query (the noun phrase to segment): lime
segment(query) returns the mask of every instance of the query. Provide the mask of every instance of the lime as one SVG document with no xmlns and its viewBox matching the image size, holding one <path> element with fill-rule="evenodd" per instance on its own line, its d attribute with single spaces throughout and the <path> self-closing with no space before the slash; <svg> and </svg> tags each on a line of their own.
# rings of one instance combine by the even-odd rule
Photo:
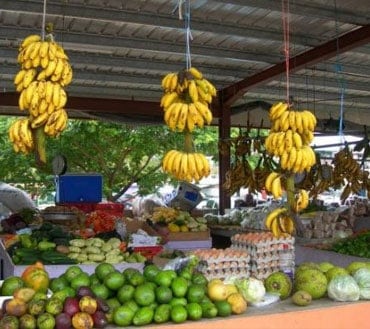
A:
<svg viewBox="0 0 370 329">
<path fill-rule="evenodd" d="M 130 307 L 134 312 L 137 312 L 139 308 L 138 304 L 133 300 L 130 300 L 126 302 L 123 305 Z"/>
<path fill-rule="evenodd" d="M 125 282 L 125 276 L 121 273 L 120 272 L 115 270 L 115 271 L 108 273 L 104 280 L 104 284 L 108 289 L 116 291 L 117 290 L 121 287 L 122 287 Z"/>
<path fill-rule="evenodd" d="M 193 302 L 200 303 L 203 299 L 205 296 L 205 289 L 204 285 L 195 284 L 191 284 L 188 289 L 187 294 L 187 298 L 189 302 Z"/>
<path fill-rule="evenodd" d="M 155 277 L 160 271 L 160 270 L 157 265 L 152 264 L 145 266 L 143 273 L 144 276 L 147 281 L 154 281 Z"/>
<path fill-rule="evenodd" d="M 69 284 L 67 280 L 64 276 L 60 276 L 62 277 L 59 277 L 51 279 L 51 281 L 49 285 L 49 289 L 53 292 L 57 292 L 57 291 L 61 290 L 66 287 L 70 285 Z"/>
<path fill-rule="evenodd" d="M 135 287 L 131 285 L 125 284 L 121 287 L 120 287 L 116 293 L 116 296 L 120 303 L 124 303 L 132 299 L 133 299 L 134 294 L 135 290 Z"/>
<path fill-rule="evenodd" d="M 159 272 L 158 272 L 154 279 L 154 282 L 159 286 L 165 286 L 170 287 L 173 279 L 174 279 L 173 272 L 172 270 L 164 270 Z"/>
<path fill-rule="evenodd" d="M 123 273 L 127 281 L 129 280 L 131 276 L 137 273 L 141 273 L 140 272 L 138 269 L 132 268 L 127 268 L 121 273 Z"/>
<path fill-rule="evenodd" d="M 171 283 L 171 288 L 175 297 L 183 297 L 186 295 L 188 288 L 188 280 L 182 277 L 177 277 L 173 279 Z"/>
<path fill-rule="evenodd" d="M 143 306 L 147 306 L 154 302 L 155 300 L 155 295 L 154 291 L 150 288 L 144 285 L 139 285 L 141 286 L 136 287 L 134 294 L 134 299 L 138 305 Z"/>
<path fill-rule="evenodd" d="M 218 312 L 217 315 L 221 317 L 226 317 L 231 315 L 232 313 L 232 308 L 230 304 L 225 300 L 223 301 L 218 301 L 214 302 L 214 303 L 216 307 Z"/>
<path fill-rule="evenodd" d="M 101 282 L 96 273 L 94 273 L 90 275 L 90 280 L 91 286 L 98 284 L 102 283 Z"/>
<path fill-rule="evenodd" d="M 168 287 L 164 286 L 160 286 L 155 289 L 156 299 L 158 303 L 163 304 L 168 303 L 172 300 L 173 296 L 172 290 Z"/>
<path fill-rule="evenodd" d="M 134 286 L 138 286 L 144 283 L 145 282 L 145 278 L 143 274 L 139 272 L 135 273 L 132 273 L 128 279 L 129 283 Z"/>
<path fill-rule="evenodd" d="M 104 262 L 97 265 L 94 272 L 95 272 L 96 275 L 101 282 L 104 281 L 105 277 L 111 272 L 115 271 L 116 270 L 113 264 Z"/>
<path fill-rule="evenodd" d="M 70 265 L 72 266 L 69 266 L 64 274 L 68 282 L 70 282 L 78 275 L 83 272 L 81 268 L 79 266 L 75 265 Z"/>
<path fill-rule="evenodd" d="M 113 323 L 120 327 L 127 326 L 131 325 L 134 317 L 135 313 L 129 306 L 123 305 L 114 309 L 112 317 Z"/>
<path fill-rule="evenodd" d="M 145 282 L 142 284 L 153 290 L 154 291 L 158 286 L 153 282 Z"/>
<path fill-rule="evenodd" d="M 25 287 L 25 283 L 24 282 L 20 277 L 15 276 L 6 277 L 1 287 L 1 295 L 4 296 L 12 296 L 15 290 L 19 289 L 20 288 Z"/>
<path fill-rule="evenodd" d="M 192 279 L 192 275 L 193 275 L 191 270 L 187 268 L 183 268 L 181 271 L 180 269 L 179 276 L 184 278 L 188 280 L 191 280 Z"/>
<path fill-rule="evenodd" d="M 158 306 L 157 307 L 154 312 L 154 317 L 153 319 L 155 323 L 164 323 L 170 321 L 171 307 L 169 304 L 162 304 Z"/>
<path fill-rule="evenodd" d="M 218 311 L 215 305 L 211 302 L 206 302 L 201 304 L 200 304 L 202 308 L 202 316 L 205 318 L 213 318 L 217 316 L 218 312 Z"/>
<path fill-rule="evenodd" d="M 159 305 L 156 301 L 152 303 L 147 307 L 153 308 L 151 309 L 155 310 L 158 306 Z"/>
<path fill-rule="evenodd" d="M 202 307 L 199 305 L 201 304 L 195 303 L 194 302 L 186 305 L 186 307 L 188 314 L 188 318 L 195 321 L 196 320 L 198 320 L 202 318 Z"/>
<path fill-rule="evenodd" d="M 145 306 L 141 308 L 135 313 L 132 323 L 136 326 L 141 326 L 150 324 L 152 322 L 154 315 L 154 311 L 151 307 L 147 306 Z"/>
<path fill-rule="evenodd" d="M 174 297 L 169 303 L 172 307 L 178 305 L 186 306 L 188 302 L 186 298 L 182 297 Z"/>
<path fill-rule="evenodd" d="M 108 305 L 111 311 L 112 310 L 113 310 L 120 306 L 121 306 L 121 304 L 117 298 L 115 297 L 114 297 L 107 299 L 106 302 Z"/>
<path fill-rule="evenodd" d="M 86 272 L 82 272 L 78 274 L 70 281 L 70 285 L 73 289 L 78 290 L 78 288 L 84 286 L 89 287 L 90 285 L 90 276 Z"/>
<path fill-rule="evenodd" d="M 176 323 L 181 323 L 186 321 L 188 316 L 186 308 L 182 305 L 176 305 L 172 307 L 171 310 L 170 317 L 171 315 L 171 320 Z"/>
<path fill-rule="evenodd" d="M 111 294 L 111 293 L 110 289 L 103 284 L 102 283 L 98 283 L 100 284 L 91 285 L 91 289 L 95 296 L 104 299 L 108 299 Z"/>
<path fill-rule="evenodd" d="M 193 274 L 192 279 L 191 279 L 193 284 L 206 285 L 208 284 L 208 281 L 206 277 L 201 273 L 199 272 L 197 272 Z"/>
</svg>

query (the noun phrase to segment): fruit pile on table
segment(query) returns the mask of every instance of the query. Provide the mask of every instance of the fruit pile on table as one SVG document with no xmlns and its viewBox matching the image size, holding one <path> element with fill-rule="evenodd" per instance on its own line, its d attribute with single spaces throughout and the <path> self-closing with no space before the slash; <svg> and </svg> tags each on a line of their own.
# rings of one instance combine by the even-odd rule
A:
<svg viewBox="0 0 370 329">
<path fill-rule="evenodd" d="M 153 323 L 170 323 L 174 324 L 203 319 L 227 317 L 248 312 L 249 306 L 262 306 L 290 298 L 294 305 L 304 306 L 326 297 L 335 301 L 356 301 L 360 299 L 370 299 L 369 283 L 370 279 L 370 262 L 353 262 L 345 268 L 336 266 L 328 262 L 318 263 L 303 263 L 298 266 L 293 280 L 283 272 L 276 271 L 263 280 L 250 277 L 215 279 L 208 280 L 198 269 L 199 259 L 192 254 L 177 260 L 177 265 L 182 264 L 177 270 L 160 268 L 153 264 L 146 265 L 142 271 L 128 267 L 121 271 L 117 270 L 111 263 L 99 263 L 92 274 L 85 273 L 78 265 L 70 265 L 62 275 L 51 278 L 41 262 L 28 266 L 20 277 L 16 276 L 6 277 L 0 288 L 2 305 L 0 316 L 0 328 L 25 328 L 56 329 L 73 328 L 79 329 L 102 328 L 108 326 L 123 327 L 132 325 L 141 326 Z"/>
</svg>

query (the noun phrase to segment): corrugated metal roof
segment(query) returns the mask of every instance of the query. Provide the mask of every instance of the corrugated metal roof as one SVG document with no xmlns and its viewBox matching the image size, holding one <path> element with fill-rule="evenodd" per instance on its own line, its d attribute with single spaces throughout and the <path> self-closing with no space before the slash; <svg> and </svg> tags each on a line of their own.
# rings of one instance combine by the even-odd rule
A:
<svg viewBox="0 0 370 329">
<path fill-rule="evenodd" d="M 62 0 L 46 2 L 46 22 L 54 23 L 55 39 L 62 44 L 69 56 L 74 72 L 74 80 L 67 90 L 70 97 L 98 98 L 158 102 L 162 93 L 160 85 L 161 78 L 168 72 L 181 70 L 185 65 L 185 37 L 184 20 L 179 20 L 179 12 L 175 10 L 180 1 L 156 0 L 124 1 L 117 0 Z M 256 0 L 225 1 L 219 0 L 191 0 L 191 17 L 190 22 L 192 39 L 190 44 L 192 64 L 221 90 L 240 81 L 285 61 L 283 19 L 289 19 L 289 53 L 292 58 L 311 50 L 331 40 L 338 40 L 341 36 L 370 24 L 370 2 L 366 0 L 336 0 L 332 1 L 304 0 L 289 2 L 289 13 L 283 14 L 282 1 Z M 364 36 L 364 41 L 354 48 L 345 52 L 332 53 L 331 58 L 307 64 L 289 75 L 289 92 L 298 106 L 312 109 L 323 122 L 331 118 L 338 119 L 342 95 L 344 100 L 343 106 L 348 129 L 357 129 L 368 122 L 370 98 L 370 55 L 369 36 Z M 0 87 L 4 95 L 14 92 L 13 77 L 19 69 L 16 62 L 18 45 L 27 34 L 42 32 L 43 0 L 28 1 L 2 0 L 0 14 Z M 286 98 L 286 78 L 284 72 L 265 82 L 251 87 L 232 104 L 241 113 L 233 116 L 232 124 L 245 124 L 247 120 L 242 108 L 249 109 L 248 105 L 263 101 L 269 103 Z M 4 113 L 17 113 L 15 109 L 0 101 L 0 111 Z M 251 123 L 260 124 L 261 110 L 253 112 Z M 123 116 L 132 111 L 133 106 L 128 110 L 122 107 Z M 110 112 L 108 101 L 102 112 Z M 78 109 L 88 111 L 87 107 Z"/>
</svg>

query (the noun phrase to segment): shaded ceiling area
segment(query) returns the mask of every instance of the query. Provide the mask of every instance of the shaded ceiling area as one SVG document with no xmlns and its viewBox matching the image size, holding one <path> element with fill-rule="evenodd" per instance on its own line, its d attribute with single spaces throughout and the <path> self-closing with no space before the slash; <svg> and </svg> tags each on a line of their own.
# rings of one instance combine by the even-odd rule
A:
<svg viewBox="0 0 370 329">
<path fill-rule="evenodd" d="M 189 2 L 191 7 L 191 39 L 190 48 L 192 65 L 200 69 L 206 78 L 216 85 L 220 95 L 212 107 L 215 118 L 213 123 L 217 125 L 223 111 L 230 111 L 232 125 L 259 125 L 268 126 L 267 110 L 272 103 L 285 99 L 288 90 L 296 108 L 310 108 L 319 119 L 318 130 L 325 132 L 336 131 L 341 108 L 344 112 L 345 130 L 349 133 L 363 132 L 363 125 L 369 124 L 370 95 L 370 2 L 366 0 L 347 0 L 325 1 L 320 0 L 284 1 L 289 6 L 282 8 L 282 1 L 266 0 L 194 0 Z M 61 0 L 47 1 L 45 21 L 53 23 L 55 40 L 62 44 L 70 59 L 74 72 L 74 78 L 67 90 L 69 98 L 67 109 L 71 117 L 94 118 L 124 122 L 150 123 L 163 121 L 159 100 L 162 94 L 160 82 L 165 73 L 179 71 L 185 67 L 185 37 L 184 20 L 179 17 L 184 11 L 178 0 L 146 0 L 134 1 L 112 0 Z M 16 60 L 18 47 L 22 39 L 32 33 L 41 33 L 44 1 L 40 0 L 31 1 L 1 0 L 0 16 L 0 114 L 20 115 L 13 80 L 19 68 Z M 286 56 L 288 50 L 289 56 L 289 81 L 286 75 Z M 289 36 L 289 42 L 284 42 L 284 33 Z"/>
</svg>

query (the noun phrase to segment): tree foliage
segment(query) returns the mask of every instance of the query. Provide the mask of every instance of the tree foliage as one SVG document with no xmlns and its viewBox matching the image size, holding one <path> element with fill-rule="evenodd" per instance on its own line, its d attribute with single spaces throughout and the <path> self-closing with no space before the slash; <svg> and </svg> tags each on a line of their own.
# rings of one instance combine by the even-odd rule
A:
<svg viewBox="0 0 370 329">
<path fill-rule="evenodd" d="M 27 192 L 42 195 L 55 190 L 54 179 L 51 166 L 51 159 L 58 154 L 63 154 L 67 159 L 68 172 L 75 173 L 100 173 L 103 178 L 103 191 L 104 197 L 110 200 L 115 200 L 125 193 L 132 184 L 137 183 L 141 194 L 153 193 L 157 188 L 170 180 L 167 174 L 163 173 L 161 169 L 161 160 L 166 151 L 173 148 L 181 149 L 183 145 L 183 134 L 170 132 L 166 126 L 120 124 L 88 120 L 69 120 L 69 126 L 57 139 L 47 139 L 47 149 L 48 163 L 44 168 L 37 167 L 34 156 L 30 154 L 26 156 L 14 152 L 7 133 L 10 122 L 16 118 L 0 117 L 0 131 L 1 135 L 0 144 L 3 150 L 0 156 L 0 175 L 3 181 L 14 184 L 20 184 Z M 197 150 L 213 157 L 217 156 L 217 127 L 208 127 L 194 133 L 194 139 Z"/>
</svg>

